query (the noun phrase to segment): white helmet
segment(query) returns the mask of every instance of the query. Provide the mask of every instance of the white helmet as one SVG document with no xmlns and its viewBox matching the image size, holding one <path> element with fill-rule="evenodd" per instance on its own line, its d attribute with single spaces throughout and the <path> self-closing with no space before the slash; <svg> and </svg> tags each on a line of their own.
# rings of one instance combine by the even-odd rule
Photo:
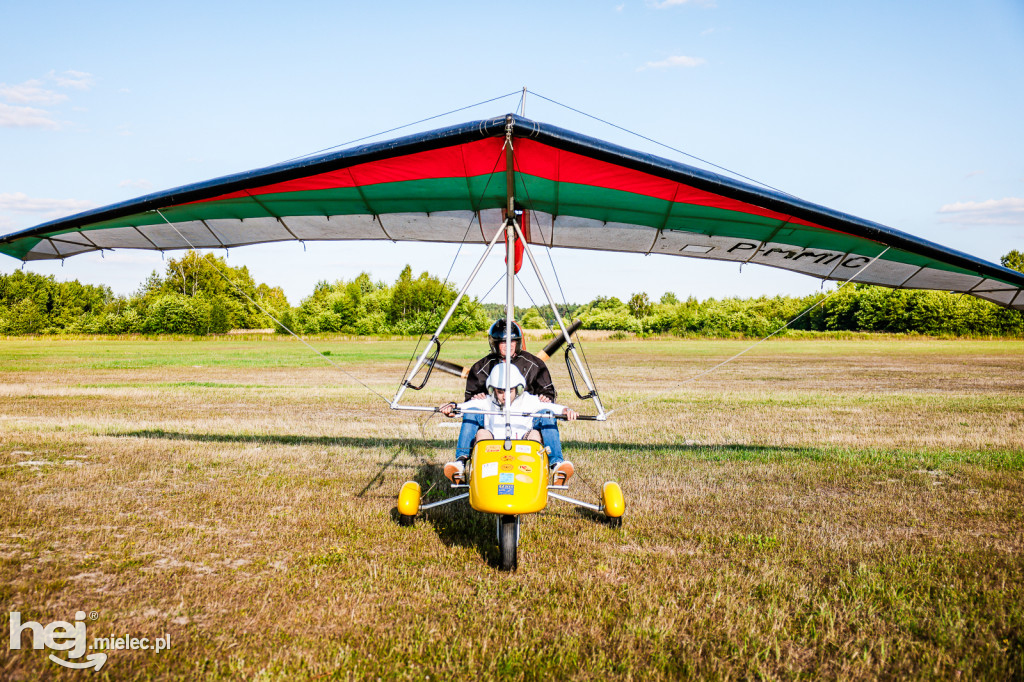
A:
<svg viewBox="0 0 1024 682">
<path fill-rule="evenodd" d="M 508 391 L 510 388 L 514 393 L 510 402 L 515 400 L 525 391 L 526 383 L 526 379 L 517 367 L 513 365 L 509 366 L 509 375 L 507 380 L 505 374 L 506 367 L 505 363 L 499 363 L 493 367 L 486 381 L 486 386 L 488 394 L 494 399 L 495 389 Z"/>
</svg>

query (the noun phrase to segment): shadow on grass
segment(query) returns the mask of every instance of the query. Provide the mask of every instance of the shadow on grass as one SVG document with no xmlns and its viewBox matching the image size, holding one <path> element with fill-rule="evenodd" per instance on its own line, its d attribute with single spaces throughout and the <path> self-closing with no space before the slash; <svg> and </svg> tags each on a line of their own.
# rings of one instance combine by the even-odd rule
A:
<svg viewBox="0 0 1024 682">
<path fill-rule="evenodd" d="M 105 435 L 121 437 L 154 438 L 216 443 L 250 443 L 288 445 L 323 446 L 339 446 L 361 448 L 388 447 L 408 447 L 423 446 L 440 448 L 449 447 L 448 441 L 436 439 L 385 438 L 340 436 L 310 436 L 286 434 L 229 434 L 172 432 L 161 429 L 144 429 L 135 431 L 110 431 Z"/>
<path fill-rule="evenodd" d="M 704 444 L 669 442 L 618 442 L 565 440 L 562 445 L 577 463 L 586 459 L 586 453 L 615 453 L 627 455 L 632 464 L 642 464 L 646 458 L 667 462 L 677 459 L 707 462 L 785 463 L 802 461 L 889 467 L 900 466 L 911 458 L 917 467 L 923 454 L 886 448 L 877 450 L 869 445 L 864 447 L 788 446 L 733 443 L 717 444 Z M 385 449 L 390 453 L 354 495 L 361 498 L 385 485 L 387 472 L 401 469 L 421 477 L 425 467 L 435 469 L 438 477 L 441 471 L 432 462 L 439 452 L 448 452 L 453 444 L 447 439 L 396 438 L 341 436 L 311 436 L 288 434 L 191 433 L 167 431 L 160 429 L 106 432 L 109 436 L 163 439 L 213 443 L 271 444 L 289 446 L 344 447 L 358 449 Z M 951 460 L 966 464 L 981 459 L 990 467 L 1015 470 L 1024 469 L 1024 453 L 982 453 L 932 453 L 927 456 L 929 462 L 936 466 Z M 580 470 L 578 478 L 599 493 L 600 481 L 586 482 Z M 388 491 L 387 497 L 398 496 L 396 491 Z M 431 486 L 420 481 L 424 490 Z"/>
<path fill-rule="evenodd" d="M 306 446 L 335 446 L 359 448 L 403 448 L 414 454 L 421 454 L 421 448 L 444 450 L 452 448 L 451 441 L 446 439 L 392 438 L 340 436 L 310 436 L 286 434 L 231 434 L 174 432 L 161 429 L 144 429 L 132 431 L 109 431 L 105 435 L 121 437 L 154 438 L 216 443 L 249 443 Z M 733 460 L 762 459 L 765 453 L 783 453 L 800 456 L 809 459 L 818 459 L 835 448 L 804 447 L 746 444 L 686 444 L 674 442 L 619 442 L 562 440 L 563 448 L 570 453 L 584 453 L 588 451 L 613 451 L 648 452 L 660 455 L 671 454 L 700 454 L 702 459 L 726 459 Z M 405 468 L 411 468 L 417 465 L 398 465 Z"/>
<path fill-rule="evenodd" d="M 496 515 L 473 511 L 466 498 L 424 511 L 417 519 L 416 523 L 429 523 L 445 546 L 473 547 L 490 566 L 497 568 L 500 560 L 497 544 Z M 421 504 L 433 503 L 465 493 L 466 489 L 452 490 L 449 482 L 444 476 L 442 466 L 423 462 L 419 467 L 413 480 L 419 483 L 422 491 Z M 392 518 L 398 523 L 397 507 L 392 510 Z"/>
<path fill-rule="evenodd" d="M 623 522 L 621 516 L 618 520 L 610 518 L 603 513 L 596 512 L 590 509 L 573 505 L 572 508 L 576 515 L 587 521 L 615 528 L 621 528 Z"/>
<path fill-rule="evenodd" d="M 587 452 L 617 452 L 628 456 L 634 461 L 638 458 L 684 458 L 705 462 L 730 462 L 775 463 L 801 461 L 863 465 L 887 468 L 911 465 L 918 469 L 921 464 L 934 467 L 947 466 L 951 463 L 982 465 L 989 469 L 1024 471 L 1024 449 L 955 451 L 940 450 L 931 452 L 890 447 L 879 448 L 867 443 L 862 446 L 791 446 L 733 443 L 623 442 L 563 440 L 563 448 L 572 460 L 584 460 Z M 396 448 L 395 453 L 381 467 L 357 495 L 361 497 L 375 485 L 381 486 L 388 468 L 413 469 L 436 456 L 431 450 L 450 451 L 453 445 L 449 439 L 390 438 L 339 436 L 310 436 L 283 434 L 267 434 L 255 435 L 169 432 L 161 429 L 146 429 L 134 431 L 108 431 L 106 435 L 117 437 L 155 438 L 216 443 L 258 443 L 305 446 L 339 446 L 357 448 Z M 420 463 L 407 464 L 395 462 L 403 450 L 420 458 Z"/>
</svg>

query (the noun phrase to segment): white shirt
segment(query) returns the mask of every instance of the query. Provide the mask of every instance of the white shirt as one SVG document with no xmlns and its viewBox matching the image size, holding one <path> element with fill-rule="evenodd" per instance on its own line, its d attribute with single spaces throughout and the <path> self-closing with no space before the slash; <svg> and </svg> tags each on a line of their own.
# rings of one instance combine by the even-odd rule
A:
<svg viewBox="0 0 1024 682">
<path fill-rule="evenodd" d="M 549 410 L 555 415 L 559 415 L 565 410 L 565 406 L 555 403 L 543 402 L 535 395 L 525 392 L 510 404 L 511 415 L 509 419 L 512 429 L 512 438 L 519 439 L 525 437 L 526 433 L 532 429 L 535 417 L 529 416 L 519 416 L 515 413 L 536 413 L 542 410 Z M 499 405 L 490 397 L 472 400 L 463 403 L 458 406 L 461 412 L 501 412 L 501 414 L 484 414 L 484 428 L 491 432 L 495 438 L 502 439 L 506 436 L 505 428 L 506 424 L 503 406 Z"/>
</svg>

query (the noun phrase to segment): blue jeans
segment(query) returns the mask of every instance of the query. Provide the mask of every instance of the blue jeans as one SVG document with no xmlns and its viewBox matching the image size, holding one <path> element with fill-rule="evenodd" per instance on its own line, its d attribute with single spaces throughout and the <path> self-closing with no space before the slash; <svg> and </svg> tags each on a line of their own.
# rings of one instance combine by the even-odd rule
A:
<svg viewBox="0 0 1024 682">
<path fill-rule="evenodd" d="M 549 466 L 553 467 L 563 460 L 560 438 L 556 419 L 552 417 L 535 417 L 533 427 L 541 433 L 542 443 L 552 451 L 548 454 Z M 456 458 L 468 458 L 471 453 L 472 444 L 478 430 L 484 427 L 484 415 L 464 412 L 462 424 L 456 447 Z"/>
</svg>

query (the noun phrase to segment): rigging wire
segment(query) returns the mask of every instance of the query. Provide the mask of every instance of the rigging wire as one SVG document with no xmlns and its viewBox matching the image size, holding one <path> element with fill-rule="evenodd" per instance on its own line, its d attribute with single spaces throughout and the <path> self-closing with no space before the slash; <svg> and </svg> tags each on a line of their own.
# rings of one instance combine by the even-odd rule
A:
<svg viewBox="0 0 1024 682">
<path fill-rule="evenodd" d="M 529 309 L 536 311 L 544 323 L 548 331 L 553 334 L 555 333 L 553 325 L 548 323 L 542 312 L 541 308 L 535 301 L 520 277 L 516 275 L 516 281 L 518 282 L 529 299 L 531 303 L 531 308 Z"/>
<path fill-rule="evenodd" d="M 536 303 L 520 277 L 516 274 L 516 279 L 530 300 L 533 309 L 540 313 L 540 308 Z M 599 497 L 601 496 L 601 491 L 588 479 L 579 472 L 575 473 L 580 479 L 586 485 Z M 541 316 L 548 331 L 556 336 L 560 334 L 560 330 L 556 331 L 553 325 L 549 325 L 545 318 Z"/>
<path fill-rule="evenodd" d="M 355 139 L 336 145 L 316 151 L 294 157 L 283 162 L 286 163 L 343 147 L 359 142 L 383 135 L 462 111 L 507 98 L 522 92 L 518 90 L 473 104 L 461 107 L 407 124 Z"/>
<path fill-rule="evenodd" d="M 427 436 L 426 429 L 428 422 L 438 413 L 429 413 L 426 418 L 420 422 L 420 429 L 425 440 Z M 495 282 L 479 300 L 482 300 L 487 297 L 496 286 L 507 278 L 507 273 L 503 272 Z M 405 371 L 408 372 L 408 367 Z"/>
<path fill-rule="evenodd" d="M 496 170 L 504 154 L 503 148 L 499 153 L 492 168 L 492 169 L 476 203 L 478 208 L 474 212 L 474 217 L 469 223 L 446 275 L 443 284 L 447 284 L 462 249 L 465 246 L 468 235 L 472 228 L 474 219 L 478 221 L 482 233 L 483 230 L 482 221 L 479 220 L 479 207 L 496 173 Z"/>
<path fill-rule="evenodd" d="M 594 374 L 590 367 L 589 362 L 583 343 L 582 336 L 577 333 L 575 344 L 578 348 L 583 359 L 587 374 L 591 377 L 591 381 L 595 383 L 595 391 L 596 389 L 596 382 L 594 378 Z M 562 290 L 559 281 L 559 288 L 563 298 L 563 303 L 566 313 L 565 317 L 571 321 L 571 317 L 569 314 L 569 305 Z M 551 258 L 551 249 L 547 248 L 548 256 L 557 281 L 557 271 L 555 271 L 553 261 Z M 579 371 L 578 363 L 573 359 L 573 364 Z M 566 339 L 566 343 L 573 343 L 570 339 Z"/>
<path fill-rule="evenodd" d="M 793 195 L 778 188 L 702 158 L 629 129 L 557 101 L 544 96 L 532 90 L 533 95 L 556 105 L 572 111 L 632 135 L 690 158 L 738 177 L 744 179 L 785 195 L 792 198 L 798 198 Z"/>
<path fill-rule="evenodd" d="M 591 482 L 590 480 L 583 475 L 581 470 L 575 470 L 575 476 L 582 480 L 591 490 L 598 498 L 602 498 L 602 490 L 598 488 L 596 484 Z"/>
<path fill-rule="evenodd" d="M 458 248 L 442 284 L 442 289 L 448 282 L 455 265 L 461 253 L 462 248 L 465 246 L 468 235 L 472 228 L 474 221 L 479 221 L 479 208 L 472 213 L 474 213 L 468 224 Z M 498 155 L 482 191 L 476 202 L 476 206 L 479 207 L 486 193 L 490 183 L 496 173 L 496 169 L 499 164 L 504 153 L 502 149 Z M 419 350 L 419 346 L 422 342 L 425 332 L 421 332 L 409 361 L 405 370 L 402 376 L 407 376 L 410 368 L 415 360 Z M 440 346 L 444 344 L 450 336 L 450 334 L 443 340 L 438 339 Z"/>
<path fill-rule="evenodd" d="M 540 308 L 534 300 L 532 296 L 520 277 L 516 274 L 516 279 L 529 299 L 532 305 L 532 309 L 537 311 L 540 315 Z M 601 495 L 601 491 L 588 479 L 578 472 L 577 475 L 599 498 Z M 546 319 L 541 316 L 548 331 L 557 336 L 561 332 L 555 330 L 553 325 L 549 325 Z"/>
<path fill-rule="evenodd" d="M 860 270 L 854 274 L 833 291 L 807 308 L 782 326 L 735 355 L 700 373 L 670 388 L 642 399 L 635 400 L 620 407 L 607 412 L 606 416 L 610 417 L 612 413 L 652 399 L 709 374 L 738 358 L 758 345 L 779 333 L 809 313 L 855 279 L 889 250 L 888 246 Z M 535 92 L 533 94 L 547 101 L 643 139 L 760 185 L 791 197 L 792 195 L 772 186 L 713 163 L 623 127 L 556 101 Z M 551 248 L 545 245 L 564 305 L 568 308 L 568 304 L 551 255 Z M 583 349 L 582 343 L 578 343 L 579 347 L 589 374 L 590 372 L 589 362 Z M 532 204 L 528 188 L 524 182 L 524 188 L 528 202 Z M 554 229 L 554 216 L 552 216 L 552 232 Z"/>
<path fill-rule="evenodd" d="M 450 265 L 442 285 L 442 289 L 448 282 L 455 265 L 465 244 L 474 222 L 477 221 L 482 231 L 483 227 L 480 217 L 479 207 L 495 174 L 504 152 L 503 148 L 497 156 L 491 171 L 476 203 L 477 208 L 469 222 Z M 408 375 L 409 369 L 417 356 L 419 347 L 425 333 L 421 333 L 403 375 Z M 429 413 L 419 424 L 422 436 L 426 438 L 426 428 L 430 420 L 434 417 L 436 413 Z M 442 347 L 452 335 L 448 334 L 444 339 L 439 339 L 438 343 Z M 484 297 L 496 286 L 497 282 L 487 292 Z"/>
<path fill-rule="evenodd" d="M 200 257 L 201 261 L 209 262 L 216 272 L 241 295 L 282 328 L 337 369 L 363 387 L 383 400 L 390 405 L 390 401 L 383 395 L 337 364 L 329 357 L 314 347 L 298 335 L 258 302 L 251 297 L 236 283 L 223 272 L 214 260 L 207 261 L 207 259 Z M 198 252 L 198 250 L 184 234 L 179 230 L 177 226 L 166 218 L 160 209 L 155 209 L 156 213 L 188 244 L 191 249 Z"/>
<path fill-rule="evenodd" d="M 628 403 L 606 413 L 608 417 L 613 413 L 650 400 L 704 377 L 748 352 L 760 344 L 784 330 L 822 304 L 855 279 L 888 251 L 888 246 L 860 270 L 827 295 L 807 308 L 782 326 L 733 356 L 663 391 Z M 348 377 L 390 405 L 390 400 L 333 361 L 298 335 L 247 293 L 220 269 L 214 261 L 210 261 L 211 265 L 218 274 L 246 299 L 287 332 Z M 536 97 L 572 111 L 736 176 L 789 196 L 794 196 L 772 186 L 701 158 L 545 96 L 534 91 Z M 527 91 L 525 87 L 520 91 L 516 91 L 383 131 L 356 139 L 288 160 L 293 161 L 392 132 L 461 111 L 483 105 L 519 94 L 520 98 L 517 108 L 525 115 L 525 97 Z M 552 248 L 545 244 L 545 248 L 567 315 L 568 303 L 551 254 Z M 478 218 L 478 212 L 469 223 L 444 280 L 446 285 L 465 242 L 474 220 Z M 156 213 L 194 250 L 198 250 L 184 234 L 157 208 Z M 500 160 L 500 154 L 479 199 L 485 195 Z M 481 298 L 486 298 L 497 285 L 508 277 L 504 273 Z M 589 374 L 590 368 L 582 343 L 577 342 Z M 536 309 L 536 303 L 520 279 L 516 277 Z M 532 204 L 528 188 L 523 184 L 528 202 Z M 423 336 L 421 334 L 416 347 L 417 352 Z M 556 314 L 562 315 L 557 309 Z"/>
<path fill-rule="evenodd" d="M 673 391 L 684 385 L 691 383 L 711 373 L 738 358 L 762 343 L 784 330 L 822 304 L 849 284 L 885 254 L 891 248 L 887 247 L 873 258 L 862 268 L 845 281 L 838 287 L 811 305 L 777 329 L 729 358 L 715 365 L 664 390 L 630 402 L 607 412 L 607 416 L 638 404 L 648 402 L 660 396 Z"/>
<path fill-rule="evenodd" d="M 553 272 L 563 301 L 563 305 L 568 306 L 566 297 L 556 270 L 551 255 L 552 248 L 545 245 L 545 247 L 549 260 Z M 568 311 L 566 308 L 566 315 L 568 315 Z"/>
<path fill-rule="evenodd" d="M 484 300 L 493 290 L 497 285 L 504 281 L 507 277 L 507 273 L 503 273 L 487 291 L 479 300 Z"/>
<path fill-rule="evenodd" d="M 581 336 L 577 334 L 575 343 L 569 338 L 566 339 L 566 343 L 578 347 L 586 368 L 586 372 L 590 379 L 594 384 L 594 389 L 596 392 L 596 382 L 585 351 L 583 345 Z M 545 244 L 549 260 L 557 282 L 563 301 L 567 316 L 568 314 L 568 304 L 558 276 L 557 270 L 554 265 L 550 247 Z M 523 187 L 528 203 L 532 206 L 532 198 L 529 192 L 528 184 L 524 182 Z M 517 168 L 517 158 L 513 149 L 513 167 Z M 551 228 L 553 242 L 555 217 L 553 214 Z M 556 304 L 554 311 L 559 318 L 563 317 Z M 536 219 L 537 211 L 531 208 L 531 210 Z M 574 361 L 574 365 L 578 366 L 578 362 Z"/>
<path fill-rule="evenodd" d="M 533 309 L 540 313 L 540 308 L 536 303 L 521 279 L 517 276 L 516 278 L 533 305 Z M 577 472 L 577 474 L 582 481 L 599 497 L 601 496 L 601 491 L 592 483 L 586 478 Z M 544 323 L 550 333 L 552 333 L 556 338 L 562 332 L 559 330 L 555 330 L 554 325 L 549 325 L 545 317 L 541 316 Z"/>
</svg>

